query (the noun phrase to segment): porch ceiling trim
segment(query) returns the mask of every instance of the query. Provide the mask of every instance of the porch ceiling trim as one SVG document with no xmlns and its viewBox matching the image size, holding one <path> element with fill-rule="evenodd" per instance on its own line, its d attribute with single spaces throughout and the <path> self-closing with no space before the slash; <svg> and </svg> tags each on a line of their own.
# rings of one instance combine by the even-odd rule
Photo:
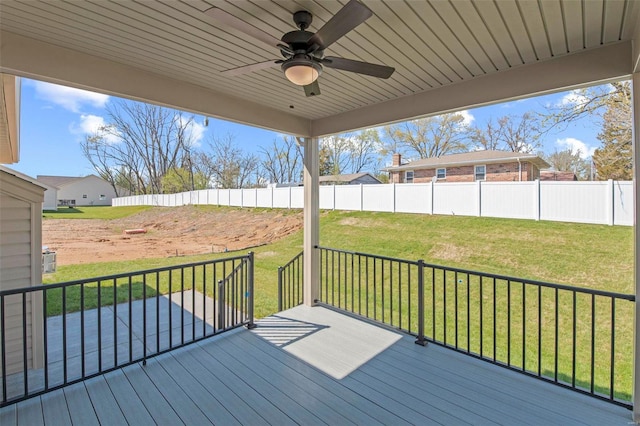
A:
<svg viewBox="0 0 640 426">
<path fill-rule="evenodd" d="M 633 72 L 632 53 L 632 41 L 624 41 L 593 49 L 503 71 L 477 77 L 471 80 L 457 83 L 332 116 L 312 121 L 312 136 L 322 136 L 412 119 L 417 117 L 440 114 L 470 107 L 474 107 L 542 94 L 561 90 L 630 76 Z"/>
<path fill-rule="evenodd" d="M 1 72 L 103 93 L 185 110 L 195 113 L 300 136 L 309 135 L 310 120 L 257 104 L 251 101 L 234 97 L 194 84 L 166 77 L 123 64 L 47 43 L 5 31 L 0 31 Z"/>
</svg>

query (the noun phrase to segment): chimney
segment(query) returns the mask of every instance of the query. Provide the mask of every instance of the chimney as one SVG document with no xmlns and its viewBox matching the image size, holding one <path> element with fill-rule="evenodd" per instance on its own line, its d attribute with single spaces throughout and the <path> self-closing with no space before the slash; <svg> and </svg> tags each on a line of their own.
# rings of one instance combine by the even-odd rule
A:
<svg viewBox="0 0 640 426">
<path fill-rule="evenodd" d="M 400 166 L 401 164 L 401 154 L 397 153 L 394 153 L 392 157 L 392 166 Z"/>
</svg>

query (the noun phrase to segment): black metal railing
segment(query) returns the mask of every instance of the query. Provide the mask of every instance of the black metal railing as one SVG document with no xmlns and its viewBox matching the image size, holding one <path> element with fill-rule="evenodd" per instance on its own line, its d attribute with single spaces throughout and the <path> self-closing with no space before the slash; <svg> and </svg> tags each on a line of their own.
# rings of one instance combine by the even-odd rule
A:
<svg viewBox="0 0 640 426">
<path fill-rule="evenodd" d="M 240 326 L 253 327 L 253 253 L 248 255 L 74 281 L 0 292 L 0 328 L 1 406 L 9 404 L 129 365 Z"/>
<path fill-rule="evenodd" d="M 303 252 L 301 252 L 297 255 L 285 265 L 278 268 L 278 311 L 282 311 L 299 305 L 303 303 Z"/>
<path fill-rule="evenodd" d="M 432 342 L 525 374 L 631 408 L 633 360 L 633 309 L 635 296 L 460 269 L 389 257 L 319 247 L 320 259 L 321 302 L 388 325 L 417 336 L 417 343 Z"/>
</svg>

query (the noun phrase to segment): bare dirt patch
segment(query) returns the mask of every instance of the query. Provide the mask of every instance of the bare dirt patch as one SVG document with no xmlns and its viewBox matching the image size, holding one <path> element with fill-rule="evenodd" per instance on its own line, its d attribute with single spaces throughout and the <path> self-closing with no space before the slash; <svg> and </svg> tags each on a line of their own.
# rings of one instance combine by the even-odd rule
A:
<svg viewBox="0 0 640 426">
<path fill-rule="evenodd" d="M 170 208 L 154 208 L 126 218 L 110 220 L 70 219 L 47 219 L 43 221 L 43 244 L 57 253 L 57 265 L 63 265 L 188 255 L 240 250 L 270 243 L 296 232 L 302 228 L 302 213 L 292 213 L 288 211 L 258 211 L 249 209 L 239 210 L 210 210 L 189 206 Z M 123 230 L 144 228 L 148 233 L 125 235 Z"/>
</svg>

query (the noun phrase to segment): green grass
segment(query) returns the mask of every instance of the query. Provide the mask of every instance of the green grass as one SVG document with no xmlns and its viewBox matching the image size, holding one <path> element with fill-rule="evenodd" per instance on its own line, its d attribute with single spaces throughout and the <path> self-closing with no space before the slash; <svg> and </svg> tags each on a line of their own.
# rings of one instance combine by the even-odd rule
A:
<svg viewBox="0 0 640 426">
<path fill-rule="evenodd" d="M 64 207 L 60 207 L 57 211 L 49 210 L 45 210 L 43 213 L 43 219 L 116 219 L 126 217 L 152 208 L 152 206 L 126 206 L 122 207 L 100 206 L 87 206 L 85 207 L 74 207 L 70 208 Z"/>
<path fill-rule="evenodd" d="M 633 294 L 633 227 L 627 227 L 485 218 L 332 211 L 322 213 L 320 239 L 323 246 L 413 260 L 423 259 L 427 263 L 627 294 Z M 275 243 L 255 249 L 255 313 L 257 317 L 264 317 L 277 311 L 277 269 L 302 250 L 302 231 Z M 152 259 L 82 265 L 60 266 L 55 274 L 45 276 L 46 282 L 51 283 L 226 257 L 234 253 L 176 258 Z M 547 328 L 552 327 L 555 321 L 547 304 L 543 304 L 542 317 L 538 318 L 535 294 L 527 290 L 526 318 L 514 310 L 512 318 L 511 364 L 522 366 L 522 323 L 526 320 L 527 370 L 537 370 L 537 325 L 540 319 Z M 616 353 L 621 356 L 616 361 L 616 397 L 629 400 L 631 394 L 633 326 L 633 310 L 624 304 L 617 314 Z M 478 304 L 470 304 L 470 318 L 466 317 L 466 303 L 461 298 L 459 340 L 466 349 L 466 324 L 469 324 L 470 350 L 479 352 L 482 339 L 484 355 L 493 356 L 492 284 L 486 282 L 483 286 L 484 326 L 481 340 L 479 325 L 473 320 L 480 317 Z M 596 390 L 608 391 L 609 324 L 610 312 L 604 302 L 597 301 L 595 309 L 599 323 L 596 328 L 596 366 L 605 373 L 596 373 Z M 589 377 L 591 323 L 579 317 L 577 325 L 577 383 L 584 383 L 584 378 Z M 496 320 L 496 357 L 506 359 L 506 291 L 503 283 L 498 286 L 495 297 L 498 308 Z M 569 380 L 572 364 L 571 348 L 573 343 L 570 335 L 561 335 L 559 339 L 559 379 Z M 447 284 L 446 334 L 450 343 L 455 333 L 454 285 Z M 553 367 L 553 336 L 547 333 L 541 336 L 543 343 L 540 368 L 544 373 Z M 444 279 L 437 278 L 435 300 L 428 299 L 428 308 L 435 304 L 438 324 L 444 324 Z M 581 311 L 591 314 L 591 300 L 580 296 L 577 301 Z M 519 306 L 523 294 L 514 286 L 511 296 L 512 306 Z M 110 283 L 103 283 L 103 303 L 107 303 L 113 291 Z M 403 328 L 417 329 L 416 319 L 404 318 Z M 480 300 L 478 284 L 471 287 L 470 300 Z M 561 314 L 558 320 L 561 326 L 570 325 L 570 314 Z M 67 298 L 69 306 L 77 305 L 78 294 L 68 293 Z M 413 313 L 417 312 L 415 300 L 403 300 L 403 311 L 411 304 Z M 134 297 L 142 297 L 142 287 L 138 282 L 134 288 Z M 561 294 L 560 306 L 570 306 L 571 300 Z M 426 319 L 427 334 L 432 334 L 431 314 Z M 157 287 L 162 294 L 169 291 L 165 283 L 159 282 Z M 438 328 L 434 337 L 440 340 L 444 339 L 445 331 Z M 147 295 L 153 295 L 155 283 L 147 283 Z M 383 304 L 389 311 L 392 298 L 390 293 Z M 378 312 L 383 305 L 380 293 L 375 305 Z M 548 302 L 553 295 L 544 289 L 543 298 Z M 347 298 L 356 300 L 359 296 L 347 290 Z M 428 279 L 426 293 L 431 297 L 431 284 Z M 61 312 L 52 305 L 50 313 Z M 400 317 L 395 313 L 394 321 L 397 326 Z M 119 299 L 126 293 L 118 289 Z M 403 294 L 409 294 L 408 289 L 402 288 Z M 456 280 L 448 275 L 447 282 Z"/>
</svg>

